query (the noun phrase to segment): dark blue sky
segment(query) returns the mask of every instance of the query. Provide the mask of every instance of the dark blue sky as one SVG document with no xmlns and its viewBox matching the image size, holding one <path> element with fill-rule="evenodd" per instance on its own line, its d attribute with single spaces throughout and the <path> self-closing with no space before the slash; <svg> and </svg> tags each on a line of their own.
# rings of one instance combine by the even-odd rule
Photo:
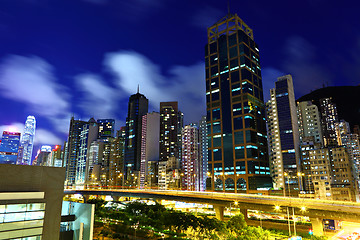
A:
<svg viewBox="0 0 360 240">
<path fill-rule="evenodd" d="M 128 97 L 135 92 L 139 83 L 141 92 L 150 99 L 150 110 L 158 110 L 160 101 L 178 101 L 186 122 L 198 121 L 205 112 L 204 65 L 204 46 L 207 41 L 206 28 L 227 14 L 227 1 L 206 0 L 202 1 L 146 0 L 0 0 L 0 103 L 1 107 L 0 130 L 6 129 L 10 125 L 15 125 L 21 130 L 27 115 L 34 115 L 37 119 L 37 135 L 36 140 L 38 144 L 61 144 L 66 139 L 70 115 L 86 120 L 91 117 L 116 119 L 118 128 L 125 123 Z M 358 85 L 360 77 L 360 30 L 359 3 L 355 1 L 327 1 L 323 0 L 291 1 L 268 1 L 264 0 L 242 1 L 230 0 L 231 13 L 236 13 L 254 30 L 254 39 L 259 44 L 265 97 L 274 85 L 276 78 L 283 74 L 292 74 L 297 98 L 323 85 Z"/>
</svg>

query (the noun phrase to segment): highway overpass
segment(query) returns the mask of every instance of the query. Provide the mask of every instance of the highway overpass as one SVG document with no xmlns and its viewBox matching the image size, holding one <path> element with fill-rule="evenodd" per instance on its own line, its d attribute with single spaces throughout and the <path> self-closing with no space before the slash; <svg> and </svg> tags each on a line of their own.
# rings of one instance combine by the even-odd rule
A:
<svg viewBox="0 0 360 240">
<path fill-rule="evenodd" d="M 115 190 L 107 189 L 90 189 L 86 190 L 66 189 L 63 194 L 80 194 L 84 196 L 91 195 L 107 195 L 112 196 L 115 200 L 119 197 L 129 197 L 157 199 L 174 200 L 195 203 L 205 203 L 214 205 L 217 217 L 223 220 L 223 215 L 224 207 L 229 207 L 231 202 L 233 207 L 235 200 L 238 204 L 237 207 L 245 213 L 247 209 L 251 209 L 270 212 L 287 213 L 287 209 L 290 208 L 290 215 L 294 211 L 295 215 L 309 216 L 313 226 L 314 235 L 323 235 L 323 230 L 322 219 L 334 219 L 353 222 L 360 222 L 360 203 L 352 202 L 323 200 L 285 197 L 264 195 L 231 193 L 211 192 L 179 191 L 173 190 L 125 190 L 119 189 Z"/>
</svg>

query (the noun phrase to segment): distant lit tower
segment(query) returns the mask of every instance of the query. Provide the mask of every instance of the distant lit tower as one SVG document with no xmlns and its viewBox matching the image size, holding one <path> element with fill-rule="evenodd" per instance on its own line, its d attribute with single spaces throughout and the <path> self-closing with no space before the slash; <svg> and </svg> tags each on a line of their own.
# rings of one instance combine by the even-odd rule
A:
<svg viewBox="0 0 360 240">
<path fill-rule="evenodd" d="M 126 185 L 135 185 L 134 178 L 139 177 L 141 158 L 141 142 L 142 120 L 142 116 L 148 112 L 148 100 L 142 93 L 141 95 L 139 91 L 135 94 L 130 96 L 128 106 L 128 114 L 126 119 L 125 142 L 125 157 L 124 161 L 125 173 Z"/>
<path fill-rule="evenodd" d="M 208 170 L 207 168 L 208 166 L 208 146 L 207 131 L 206 116 L 203 116 L 200 121 L 199 125 L 199 129 L 200 155 L 200 164 L 201 168 L 199 173 L 200 185 L 200 191 L 204 191 L 206 190 L 206 186 Z M 211 185 L 211 180 L 210 183 Z"/>
<path fill-rule="evenodd" d="M 298 179 L 297 174 L 301 172 L 300 157 L 298 121 L 294 94 L 293 83 L 291 75 L 287 75 L 285 76 L 279 77 L 275 84 L 275 88 L 270 90 L 270 96 L 271 98 L 267 103 L 268 137 L 270 154 L 270 167 L 275 189 L 283 188 L 284 189 L 288 187 L 295 189 L 299 189 L 300 185 Z"/>
<path fill-rule="evenodd" d="M 52 166 L 49 164 L 51 164 L 49 160 L 52 160 L 50 159 L 49 159 L 52 150 L 51 146 L 47 145 L 43 145 L 38 151 L 32 164 L 32 165 L 41 166 Z"/>
<path fill-rule="evenodd" d="M 17 158 L 20 142 L 21 133 L 17 132 L 3 131 L 3 133 L 0 146 L 0 164 L 16 164 Z"/>
<path fill-rule="evenodd" d="M 36 124 L 36 120 L 34 116 L 28 116 L 26 121 L 25 123 L 24 132 L 21 141 L 22 153 L 22 157 L 21 162 L 17 163 L 20 164 L 27 165 L 31 165 L 32 154 L 33 150 L 33 146 L 35 134 Z"/>
<path fill-rule="evenodd" d="M 321 120 L 322 124 L 322 128 L 324 140 L 324 145 L 327 146 L 336 146 L 338 145 L 336 133 L 336 124 L 339 120 L 338 119 L 338 115 L 337 111 L 336 106 L 331 100 L 331 98 L 324 98 L 319 100 L 320 104 Z"/>
<path fill-rule="evenodd" d="M 195 124 L 191 124 L 185 126 L 182 131 L 182 172 L 184 173 L 183 182 L 187 190 L 192 191 L 200 191 L 200 183 L 199 178 L 201 170 L 200 160 L 199 137 L 199 132 L 197 127 Z"/>
<path fill-rule="evenodd" d="M 259 50 L 258 46 L 255 42 L 252 29 L 237 16 L 230 13 L 207 29 L 208 43 L 205 48 L 206 88 L 207 120 L 209 143 L 208 166 L 209 176 L 211 180 L 211 190 L 243 192 L 252 192 L 266 190 L 272 187 L 268 161 L 265 116 L 265 105 L 263 101 L 263 94 Z"/>
</svg>

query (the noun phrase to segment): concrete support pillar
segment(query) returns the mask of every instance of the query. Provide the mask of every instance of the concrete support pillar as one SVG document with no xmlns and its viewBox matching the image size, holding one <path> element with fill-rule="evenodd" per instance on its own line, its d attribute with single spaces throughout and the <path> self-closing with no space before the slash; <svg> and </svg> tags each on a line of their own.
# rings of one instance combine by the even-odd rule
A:
<svg viewBox="0 0 360 240">
<path fill-rule="evenodd" d="M 87 195 L 82 195 L 84 202 L 84 203 L 88 203 L 87 202 L 89 198 Z"/>
<path fill-rule="evenodd" d="M 120 198 L 120 196 L 111 196 L 113 200 L 113 201 L 118 202 Z"/>
<path fill-rule="evenodd" d="M 312 224 L 313 234 L 316 236 L 322 236 L 324 235 L 323 224 L 323 219 L 319 218 L 310 218 L 310 220 Z"/>
<path fill-rule="evenodd" d="M 241 208 L 240 211 L 244 216 L 244 220 L 247 221 L 248 219 L 247 209 L 243 208 Z"/>
<path fill-rule="evenodd" d="M 216 214 L 216 218 L 219 220 L 223 221 L 224 219 L 224 208 L 226 207 L 219 205 L 214 205 L 215 212 Z"/>
</svg>

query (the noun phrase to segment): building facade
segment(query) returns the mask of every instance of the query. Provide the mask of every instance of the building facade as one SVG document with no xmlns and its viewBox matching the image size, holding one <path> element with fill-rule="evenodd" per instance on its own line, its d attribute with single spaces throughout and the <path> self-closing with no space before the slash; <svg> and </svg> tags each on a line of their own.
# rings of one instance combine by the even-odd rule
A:
<svg viewBox="0 0 360 240">
<path fill-rule="evenodd" d="M 154 163 L 159 161 L 159 147 L 160 125 L 160 114 L 156 112 L 151 112 L 153 113 L 148 113 L 142 117 L 142 132 L 141 153 L 141 157 L 140 180 L 140 188 L 145 188 L 149 186 L 154 185 L 150 183 L 156 182 L 156 175 L 154 171 L 153 172 Z"/>
<path fill-rule="evenodd" d="M 208 43 L 205 48 L 206 86 L 207 120 L 209 145 L 208 164 L 209 176 L 211 180 L 210 190 L 239 192 L 244 191 L 248 192 L 265 190 L 272 187 L 268 161 L 265 116 L 265 106 L 263 100 L 263 95 L 259 51 L 258 47 L 254 40 L 253 31 L 236 15 L 229 14 L 208 29 Z"/>
<path fill-rule="evenodd" d="M 185 175 L 182 179 L 183 186 L 190 191 L 200 191 L 200 172 L 202 172 L 201 164 L 200 159 L 199 133 L 198 126 L 191 124 L 185 126 L 182 131 L 182 173 Z"/>
<path fill-rule="evenodd" d="M 297 175 L 301 170 L 300 158 L 299 137 L 298 120 L 294 94 L 293 83 L 291 75 L 287 75 L 285 76 L 279 77 L 275 84 L 275 88 L 270 90 L 270 95 L 271 99 L 267 102 L 268 135 L 268 137 L 271 173 L 275 189 L 285 189 L 289 187 L 293 189 L 300 189 L 300 183 L 298 182 Z"/>
<path fill-rule="evenodd" d="M 0 163 L 3 164 L 16 164 L 18 157 L 18 149 L 19 151 L 21 133 L 16 132 L 4 131 L 3 130 L 2 139 L 0 145 Z"/>
<path fill-rule="evenodd" d="M 126 119 L 125 142 L 125 161 L 124 163 L 126 184 L 135 185 L 134 178 L 139 177 L 141 160 L 141 142 L 142 120 L 142 116 L 148 112 L 148 99 L 143 95 L 138 92 L 138 93 L 130 96 L 128 106 L 128 114 Z"/>
</svg>

